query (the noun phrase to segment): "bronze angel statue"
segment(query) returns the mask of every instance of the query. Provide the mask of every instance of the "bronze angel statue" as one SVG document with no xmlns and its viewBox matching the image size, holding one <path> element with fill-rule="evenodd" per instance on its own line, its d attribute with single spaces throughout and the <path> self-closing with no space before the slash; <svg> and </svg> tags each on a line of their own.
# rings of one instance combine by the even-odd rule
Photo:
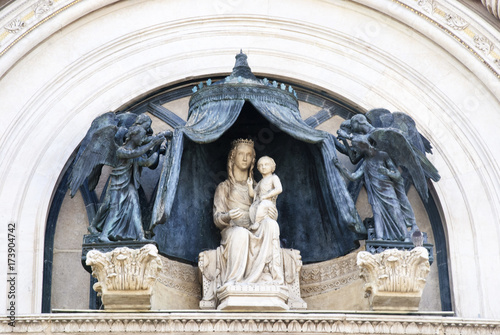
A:
<svg viewBox="0 0 500 335">
<path fill-rule="evenodd" d="M 381 240 L 404 241 L 409 241 L 413 233 L 419 230 L 416 222 L 414 213 L 406 194 L 407 188 L 410 183 L 414 185 L 422 200 L 427 203 L 428 197 L 427 177 L 437 181 L 441 178 L 436 169 L 425 156 L 425 152 L 431 152 L 430 143 L 416 129 L 415 123 L 408 115 L 401 113 L 392 113 L 384 109 L 370 110 L 366 115 L 360 114 L 354 116 L 349 120 L 343 122 L 338 132 L 338 138 L 343 144 L 338 143 L 337 149 L 348 156 L 353 164 L 360 163 L 357 169 L 352 173 L 342 166 L 337 159 L 333 162 L 345 177 L 352 181 L 363 179 L 369 202 L 372 208 L 375 233 L 375 239 Z"/>
<path fill-rule="evenodd" d="M 140 175 L 142 167 L 155 168 L 158 164 L 161 146 L 165 139 L 171 137 L 172 133 L 168 131 L 154 135 L 151 126 L 151 119 L 146 115 L 129 113 L 117 114 L 110 112 L 100 116 L 95 119 L 82 142 L 75 158 L 73 168 L 69 178 L 69 186 L 72 198 L 87 177 L 89 189 L 93 190 L 98 183 L 103 165 L 107 165 L 112 167 L 104 198 L 89 228 L 90 233 L 99 235 L 98 239 L 102 242 L 125 240 L 145 240 L 138 192 Z"/>
</svg>

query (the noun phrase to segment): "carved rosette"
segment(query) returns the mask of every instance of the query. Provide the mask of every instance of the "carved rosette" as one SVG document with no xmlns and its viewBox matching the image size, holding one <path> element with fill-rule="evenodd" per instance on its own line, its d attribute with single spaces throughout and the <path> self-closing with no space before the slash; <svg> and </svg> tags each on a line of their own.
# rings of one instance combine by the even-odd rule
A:
<svg viewBox="0 0 500 335">
<path fill-rule="evenodd" d="M 132 249 L 125 247 L 117 248 L 110 252 L 104 253 L 97 250 L 92 250 L 88 252 L 86 262 L 92 269 L 92 275 L 99 281 L 92 287 L 102 298 L 105 309 L 145 310 L 150 309 L 150 300 L 153 286 L 163 266 L 156 247 L 150 243 L 140 249 Z"/>
<path fill-rule="evenodd" d="M 409 251 L 405 250 L 390 249 L 378 254 L 372 254 L 368 252 L 358 252 L 357 263 L 361 270 L 360 277 L 365 280 L 365 297 L 369 298 L 371 309 L 376 310 L 417 311 L 430 268 L 428 251 L 423 247 L 417 247 Z"/>
</svg>

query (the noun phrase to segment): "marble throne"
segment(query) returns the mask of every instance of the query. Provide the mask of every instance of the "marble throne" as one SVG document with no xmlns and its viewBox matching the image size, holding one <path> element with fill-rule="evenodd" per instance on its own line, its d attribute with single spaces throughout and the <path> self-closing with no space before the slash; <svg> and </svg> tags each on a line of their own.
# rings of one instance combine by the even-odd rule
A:
<svg viewBox="0 0 500 335">
<path fill-rule="evenodd" d="M 199 260 L 198 265 L 200 273 L 200 280 L 202 284 L 202 299 L 200 302 L 200 309 L 243 310 L 293 310 L 306 309 L 307 305 L 301 297 L 300 290 L 299 276 L 302 265 L 300 251 L 292 249 L 280 248 L 280 254 L 282 262 L 284 277 L 284 285 L 270 284 L 240 284 L 236 283 L 228 285 L 224 285 L 222 281 L 221 274 L 225 269 L 221 268 L 221 257 L 222 247 L 218 247 L 217 249 L 204 251 L 199 254 Z"/>
</svg>

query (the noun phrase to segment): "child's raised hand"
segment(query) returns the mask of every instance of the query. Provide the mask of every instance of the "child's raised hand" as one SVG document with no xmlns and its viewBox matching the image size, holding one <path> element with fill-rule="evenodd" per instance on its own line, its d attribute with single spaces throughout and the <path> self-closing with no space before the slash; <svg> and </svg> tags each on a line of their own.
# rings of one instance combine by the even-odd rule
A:
<svg viewBox="0 0 500 335">
<path fill-rule="evenodd" d="M 249 177 L 247 180 L 247 185 L 253 185 L 253 181 L 252 178 Z"/>
</svg>

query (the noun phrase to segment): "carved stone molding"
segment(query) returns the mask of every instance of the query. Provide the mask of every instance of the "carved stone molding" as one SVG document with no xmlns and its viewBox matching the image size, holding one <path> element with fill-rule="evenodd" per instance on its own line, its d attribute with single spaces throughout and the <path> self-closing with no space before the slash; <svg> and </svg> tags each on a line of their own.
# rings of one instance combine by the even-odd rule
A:
<svg viewBox="0 0 500 335">
<path fill-rule="evenodd" d="M 473 39 L 474 42 L 476 47 L 485 54 L 489 54 L 493 49 L 493 43 L 485 37 L 480 35 L 475 35 Z"/>
<path fill-rule="evenodd" d="M 357 252 L 353 252 L 345 256 L 320 263 L 302 265 L 300 272 L 300 294 L 296 296 L 309 297 L 339 289 L 360 280 L 360 270 L 356 263 Z M 201 297 L 201 286 L 199 275 L 198 268 L 191 265 L 175 261 L 160 255 L 163 265 L 156 282 L 167 287 L 181 292 L 187 295 L 200 299 Z"/>
<path fill-rule="evenodd" d="M 456 14 L 447 13 L 445 16 L 446 21 L 449 26 L 456 30 L 462 30 L 466 29 L 469 25 L 469 23 L 461 17 Z"/>
<path fill-rule="evenodd" d="M 436 7 L 436 2 L 433 0 L 418 0 L 417 4 L 426 12 L 431 14 L 432 15 Z"/>
<path fill-rule="evenodd" d="M 15 1 L 10 5 L 2 10 L 0 14 L 0 27 L 4 27 L 0 31 L 0 58 L 24 37 L 50 20 L 76 5 L 86 1 L 78 0 L 32 0 L 20 1 Z M 118 0 L 103 0 L 93 4 L 94 8 L 89 10 L 91 11 L 117 1 Z M 88 13 L 87 3 L 79 16 L 82 16 Z M 77 13 L 76 17 L 72 15 L 74 20 L 79 17 Z"/>
<path fill-rule="evenodd" d="M 218 310 L 229 311 L 284 311 L 289 309 L 287 302 L 289 297 L 288 287 L 284 285 L 262 284 L 234 284 L 232 285 L 225 285 L 217 291 L 217 297 L 220 302 L 217 307 Z"/>
<path fill-rule="evenodd" d="M 319 263 L 303 265 L 300 274 L 300 279 L 301 297 L 309 297 L 320 294 L 326 293 L 333 290 L 337 290 L 352 283 L 357 280 L 359 280 L 360 270 L 356 263 L 357 252 L 354 252 L 342 257 Z"/>
<path fill-rule="evenodd" d="M 0 21 L 7 33 L 2 34 L 0 33 L 0 55 L 2 55 L 12 44 L 17 42 L 20 37 L 18 34 L 21 30 L 25 30 L 23 36 L 39 26 L 43 21 L 48 19 L 51 15 L 55 15 L 67 7 L 72 3 L 76 3 L 81 0 L 61 0 L 56 3 L 52 0 L 31 0 L 29 1 L 25 1 L 21 4 L 17 6 L 13 4 L 3 10 L 4 15 L 0 17 Z M 10 12 L 6 12 L 11 8 L 13 8 Z"/>
<path fill-rule="evenodd" d="M 429 258 L 427 249 L 423 247 L 416 247 L 410 251 L 404 250 L 390 249 L 378 254 L 372 254 L 368 252 L 360 252 L 358 255 L 357 263 L 361 270 L 361 277 L 366 281 L 365 288 L 366 296 L 370 301 L 370 306 L 374 310 L 418 311 L 421 296 L 426 282 L 426 278 L 430 271 Z"/>
<path fill-rule="evenodd" d="M 416 315 L 400 315 L 337 314 L 331 313 L 318 314 L 288 313 L 217 313 L 104 313 L 57 314 L 17 317 L 15 330 L 8 326 L 8 319 L 4 317 L 0 318 L 0 333 L 18 332 L 44 334 L 54 334 L 58 333 L 67 334 L 153 333 L 242 333 L 253 334 L 262 333 L 285 334 L 309 333 L 320 334 L 332 333 L 337 334 L 437 334 L 490 335 L 500 333 L 500 321 L 468 320 L 459 318 Z"/>
<path fill-rule="evenodd" d="M 485 19 L 470 12 L 458 2 L 447 0 L 389 0 L 402 10 L 408 10 L 411 14 L 415 14 L 423 20 L 421 25 L 411 25 L 417 30 L 421 29 L 421 31 L 432 39 L 433 37 L 428 34 L 429 28 L 424 28 L 425 22 L 430 23 L 436 28 L 452 38 L 475 57 L 479 59 L 497 78 L 500 78 L 500 72 L 497 65 L 500 59 L 500 55 L 496 51 L 500 45 L 500 41 L 497 34 L 493 32 L 497 29 L 491 26 Z M 365 0 L 353 0 L 372 7 L 381 11 L 385 12 L 387 5 L 381 4 L 385 1 Z M 491 9 L 492 14 L 498 17 L 499 5 L 498 0 L 482 0 L 483 4 L 490 10 Z M 388 14 L 399 12 L 393 8 Z M 394 16 L 396 20 L 400 16 Z"/>
<path fill-rule="evenodd" d="M 150 309 L 151 305 L 150 300 L 154 283 L 155 283 L 161 268 L 161 261 L 159 257 L 157 248 L 153 244 L 149 244 L 139 249 L 132 249 L 125 247 L 117 248 L 112 251 L 107 253 L 103 253 L 97 250 L 88 251 L 86 263 L 92 267 L 92 275 L 98 279 L 98 282 L 94 285 L 93 289 L 101 295 L 105 309 L 116 309 L 137 310 Z"/>
<path fill-rule="evenodd" d="M 45 13 L 50 12 L 51 8 L 54 4 L 55 3 L 51 0 L 39 0 L 33 7 L 35 15 L 35 16 L 39 17 L 44 15 Z"/>
<path fill-rule="evenodd" d="M 4 28 L 9 32 L 13 34 L 15 34 L 22 30 L 24 28 L 25 24 L 26 23 L 19 18 L 15 18 L 15 19 L 8 23 Z"/>
<path fill-rule="evenodd" d="M 494 53 L 482 55 L 484 51 L 478 50 L 473 41 L 475 35 L 489 29 L 487 21 L 481 18 L 468 16 L 466 10 L 450 0 L 390 0 L 382 1 L 378 0 L 375 7 L 382 6 L 384 14 L 387 9 L 387 4 L 392 2 L 408 10 L 413 14 L 435 25 L 437 29 L 444 31 L 463 46 L 467 51 L 471 52 L 500 79 L 500 73 L 495 64 L 500 57 Z M 38 28 L 49 20 L 70 8 L 84 1 L 80 0 L 29 0 L 24 2 L 18 1 L 4 9 L 4 15 L 0 17 L 0 26 L 5 28 L 4 34 L 0 34 L 0 58 L 24 36 Z M 483 5 L 495 16 L 499 16 L 499 0 L 482 0 Z M 82 10 L 81 16 L 117 0 L 98 1 L 89 7 Z M 499 43 L 496 38 L 484 37 L 491 41 L 493 46 Z M 370 6 L 371 0 L 354 0 L 358 2 Z M 25 28 L 22 35 L 17 34 L 21 25 Z M 450 26 L 454 33 L 448 32 Z"/>
<path fill-rule="evenodd" d="M 163 264 L 159 275 L 157 279 L 157 282 L 165 286 L 196 298 L 201 299 L 201 285 L 198 278 L 198 271 L 197 267 L 175 261 L 160 255 Z"/>
</svg>

